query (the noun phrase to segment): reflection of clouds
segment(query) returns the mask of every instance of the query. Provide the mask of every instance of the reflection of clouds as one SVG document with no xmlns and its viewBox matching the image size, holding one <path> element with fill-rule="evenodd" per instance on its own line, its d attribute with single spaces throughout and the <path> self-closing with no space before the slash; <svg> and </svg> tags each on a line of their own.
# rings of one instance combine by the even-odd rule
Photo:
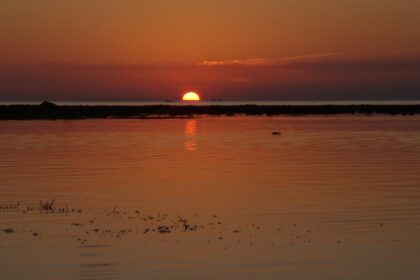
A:
<svg viewBox="0 0 420 280">
<path fill-rule="evenodd" d="M 187 151 L 195 151 L 197 150 L 196 139 L 197 127 L 197 123 L 195 119 L 191 119 L 193 120 L 188 120 L 185 125 L 185 129 L 184 132 L 186 139 L 184 143 L 184 145 Z"/>
</svg>

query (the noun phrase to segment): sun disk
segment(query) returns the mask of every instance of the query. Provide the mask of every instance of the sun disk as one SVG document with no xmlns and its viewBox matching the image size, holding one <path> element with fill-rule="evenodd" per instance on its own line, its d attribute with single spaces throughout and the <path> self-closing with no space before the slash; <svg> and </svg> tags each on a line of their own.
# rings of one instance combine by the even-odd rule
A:
<svg viewBox="0 0 420 280">
<path fill-rule="evenodd" d="M 188 92 L 184 94 L 182 100 L 185 101 L 200 101 L 200 98 L 198 94 L 194 92 Z"/>
</svg>

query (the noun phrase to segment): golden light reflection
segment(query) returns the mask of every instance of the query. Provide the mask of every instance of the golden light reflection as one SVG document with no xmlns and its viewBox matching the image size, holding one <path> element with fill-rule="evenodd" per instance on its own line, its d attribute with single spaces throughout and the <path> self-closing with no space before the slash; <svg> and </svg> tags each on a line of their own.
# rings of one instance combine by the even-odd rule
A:
<svg viewBox="0 0 420 280">
<path fill-rule="evenodd" d="M 185 125 L 185 129 L 184 132 L 186 140 L 185 139 L 184 145 L 187 151 L 197 151 L 196 137 L 197 131 L 197 121 L 194 119 L 190 120 L 188 120 Z"/>
</svg>

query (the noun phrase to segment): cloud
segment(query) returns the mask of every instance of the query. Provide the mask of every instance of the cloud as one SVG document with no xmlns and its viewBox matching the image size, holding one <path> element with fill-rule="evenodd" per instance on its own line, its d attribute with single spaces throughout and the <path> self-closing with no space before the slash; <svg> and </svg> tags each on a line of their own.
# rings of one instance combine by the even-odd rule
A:
<svg viewBox="0 0 420 280">
<path fill-rule="evenodd" d="M 5 100 L 131 100 L 177 100 L 186 86 L 199 90 L 206 99 L 220 98 L 227 100 L 335 99 L 420 99 L 420 56 L 359 57 L 341 54 L 316 54 L 272 59 L 255 59 L 215 61 L 199 65 L 42 65 L 0 66 L 0 99 Z M 235 65 L 231 66 L 210 67 L 206 65 Z"/>
<path fill-rule="evenodd" d="M 320 53 L 318 54 L 312 54 L 306 55 L 294 56 L 275 58 L 258 58 L 238 59 L 216 60 L 207 60 L 197 63 L 197 65 L 202 66 L 216 66 L 237 65 L 254 66 L 277 65 L 286 65 L 292 62 L 301 61 L 316 61 L 320 59 L 323 59 L 331 57 L 335 57 L 345 55 L 341 53 Z"/>
</svg>

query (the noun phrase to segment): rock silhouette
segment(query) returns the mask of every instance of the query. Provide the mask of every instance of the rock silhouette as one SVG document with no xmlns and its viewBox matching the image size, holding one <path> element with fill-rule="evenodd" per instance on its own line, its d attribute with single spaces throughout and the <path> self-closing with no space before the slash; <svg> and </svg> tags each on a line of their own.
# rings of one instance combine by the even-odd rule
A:
<svg viewBox="0 0 420 280">
<path fill-rule="evenodd" d="M 57 105 L 53 103 L 48 101 L 43 101 L 45 102 L 42 102 L 39 106 L 42 108 L 48 109 L 49 108 L 56 108 L 57 106 Z"/>
<path fill-rule="evenodd" d="M 156 105 L 132 106 L 90 106 L 72 105 L 60 106 L 50 102 L 46 101 L 38 105 L 4 105 L 0 106 L 0 120 L 20 120 L 43 119 L 81 119 L 96 118 L 98 119 L 111 118 L 188 118 L 197 115 L 220 115 L 231 116 L 239 114 L 246 115 L 264 115 L 268 116 L 283 115 L 325 115 L 348 114 L 364 114 L 368 115 L 377 114 L 404 115 L 412 115 L 420 113 L 420 105 L 225 105 L 200 106 Z"/>
</svg>

